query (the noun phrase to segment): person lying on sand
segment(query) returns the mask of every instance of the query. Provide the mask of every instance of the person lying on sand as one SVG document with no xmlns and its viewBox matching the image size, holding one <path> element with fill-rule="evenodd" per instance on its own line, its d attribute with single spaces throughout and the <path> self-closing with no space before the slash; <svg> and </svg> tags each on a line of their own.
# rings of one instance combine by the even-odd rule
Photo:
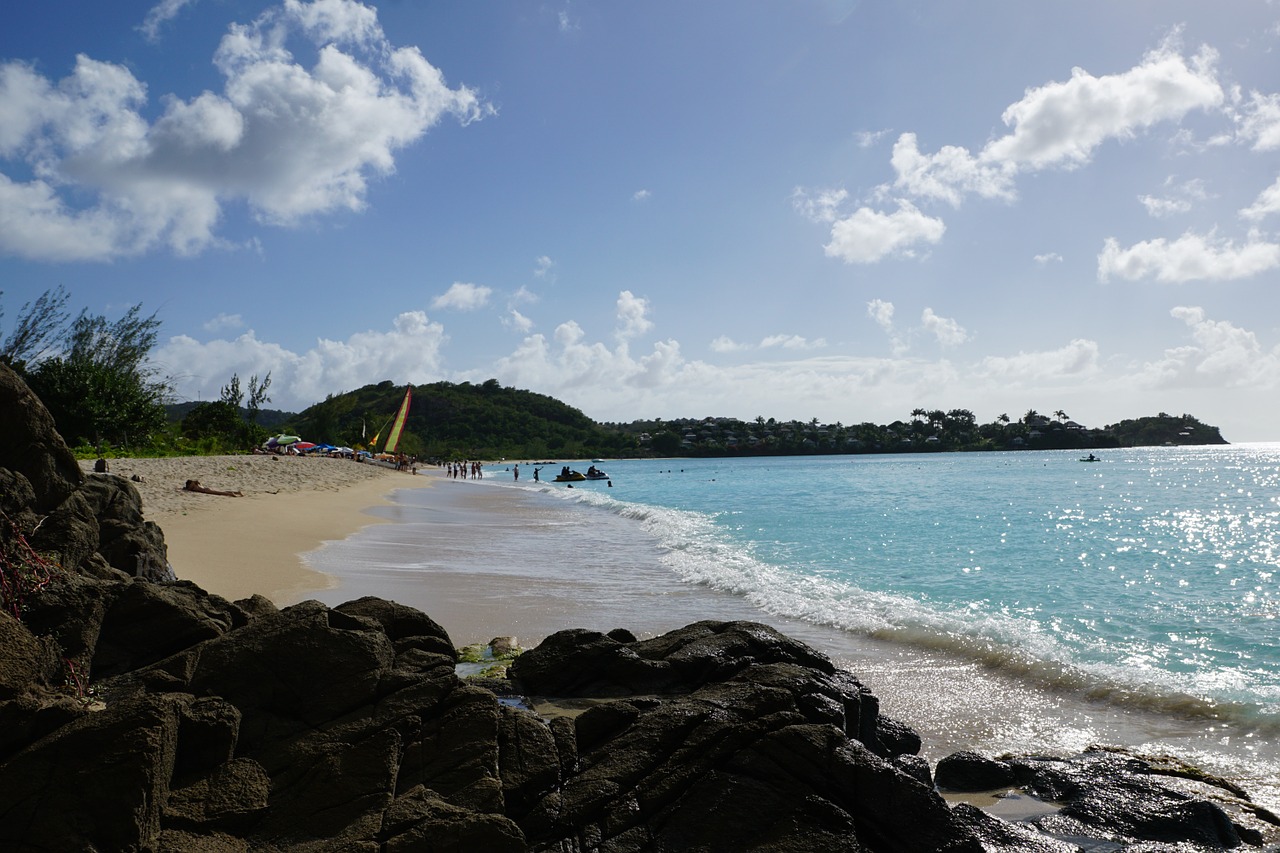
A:
<svg viewBox="0 0 1280 853">
<path fill-rule="evenodd" d="M 214 495 L 240 497 L 244 494 L 239 491 L 227 491 L 214 489 L 204 486 L 197 480 L 191 479 L 186 482 L 182 490 Z"/>
</svg>

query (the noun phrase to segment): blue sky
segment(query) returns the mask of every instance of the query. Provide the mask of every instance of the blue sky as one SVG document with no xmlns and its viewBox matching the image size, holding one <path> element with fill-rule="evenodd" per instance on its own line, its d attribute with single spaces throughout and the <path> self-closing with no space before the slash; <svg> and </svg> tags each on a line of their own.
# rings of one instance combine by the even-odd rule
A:
<svg viewBox="0 0 1280 853">
<path fill-rule="evenodd" d="M 971 409 L 980 421 L 1061 410 L 1090 427 L 1163 411 L 1198 415 L 1234 441 L 1280 440 L 1280 4 L 1253 2 L 750 2 L 397 2 L 196 0 L 99 4 L 45 0 L 5 10 L 0 45 L 0 330 L 6 332 L 24 303 L 61 284 L 80 308 L 114 317 L 138 302 L 163 321 L 156 366 L 175 378 L 180 399 L 213 399 L 231 376 L 272 375 L 272 407 L 295 409 L 371 382 L 486 381 L 558 396 L 600 421 L 711 415 L 879 423 L 908 418 L 913 408 Z"/>
</svg>

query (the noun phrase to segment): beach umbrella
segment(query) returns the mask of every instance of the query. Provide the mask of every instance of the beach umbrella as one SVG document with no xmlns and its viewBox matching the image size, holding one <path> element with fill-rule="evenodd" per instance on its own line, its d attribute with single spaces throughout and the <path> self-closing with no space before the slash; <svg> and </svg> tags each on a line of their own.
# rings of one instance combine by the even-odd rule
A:
<svg viewBox="0 0 1280 853">
<path fill-rule="evenodd" d="M 279 445 L 285 445 L 294 444 L 301 441 L 301 437 L 294 435 L 283 435 L 283 434 L 275 437 L 274 441 Z"/>
<path fill-rule="evenodd" d="M 317 447 L 316 443 L 307 442 L 298 440 L 293 443 L 294 449 L 301 451 L 306 451 Z"/>
</svg>

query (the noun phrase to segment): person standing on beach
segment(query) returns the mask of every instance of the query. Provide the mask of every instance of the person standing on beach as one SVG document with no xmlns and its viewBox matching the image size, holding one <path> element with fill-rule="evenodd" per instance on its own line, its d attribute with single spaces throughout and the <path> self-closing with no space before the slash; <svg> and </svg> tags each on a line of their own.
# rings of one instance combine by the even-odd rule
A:
<svg viewBox="0 0 1280 853">
<path fill-rule="evenodd" d="M 513 468 L 514 481 L 519 481 L 519 466 L 517 463 Z"/>
</svg>

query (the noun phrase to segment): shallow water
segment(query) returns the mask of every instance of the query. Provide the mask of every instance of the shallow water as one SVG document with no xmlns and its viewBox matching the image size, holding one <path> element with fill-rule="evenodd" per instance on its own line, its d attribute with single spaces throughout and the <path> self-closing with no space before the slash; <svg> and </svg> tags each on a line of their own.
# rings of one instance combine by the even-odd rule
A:
<svg viewBox="0 0 1280 853">
<path fill-rule="evenodd" d="M 456 618 L 455 641 L 486 640 L 489 636 L 457 636 L 459 629 L 523 634 L 526 643 L 561 627 L 626 628 L 651 634 L 703 618 L 752 618 L 770 622 L 832 655 L 877 692 L 885 709 L 921 730 L 931 760 L 960 747 L 987 752 L 1079 749 L 1096 742 L 1177 753 L 1211 770 L 1241 779 L 1261 801 L 1280 809 L 1280 651 L 1274 641 L 1280 597 L 1275 574 L 1280 553 L 1280 447 L 1111 450 L 1100 463 L 1079 463 L 1075 453 L 1021 453 L 610 462 L 611 483 L 532 484 L 527 466 L 518 485 L 505 466 L 492 466 L 481 482 L 443 481 L 431 489 L 402 491 L 390 512 L 400 524 L 375 526 L 311 555 L 312 564 L 341 578 L 328 603 L 375 593 Z"/>
</svg>

